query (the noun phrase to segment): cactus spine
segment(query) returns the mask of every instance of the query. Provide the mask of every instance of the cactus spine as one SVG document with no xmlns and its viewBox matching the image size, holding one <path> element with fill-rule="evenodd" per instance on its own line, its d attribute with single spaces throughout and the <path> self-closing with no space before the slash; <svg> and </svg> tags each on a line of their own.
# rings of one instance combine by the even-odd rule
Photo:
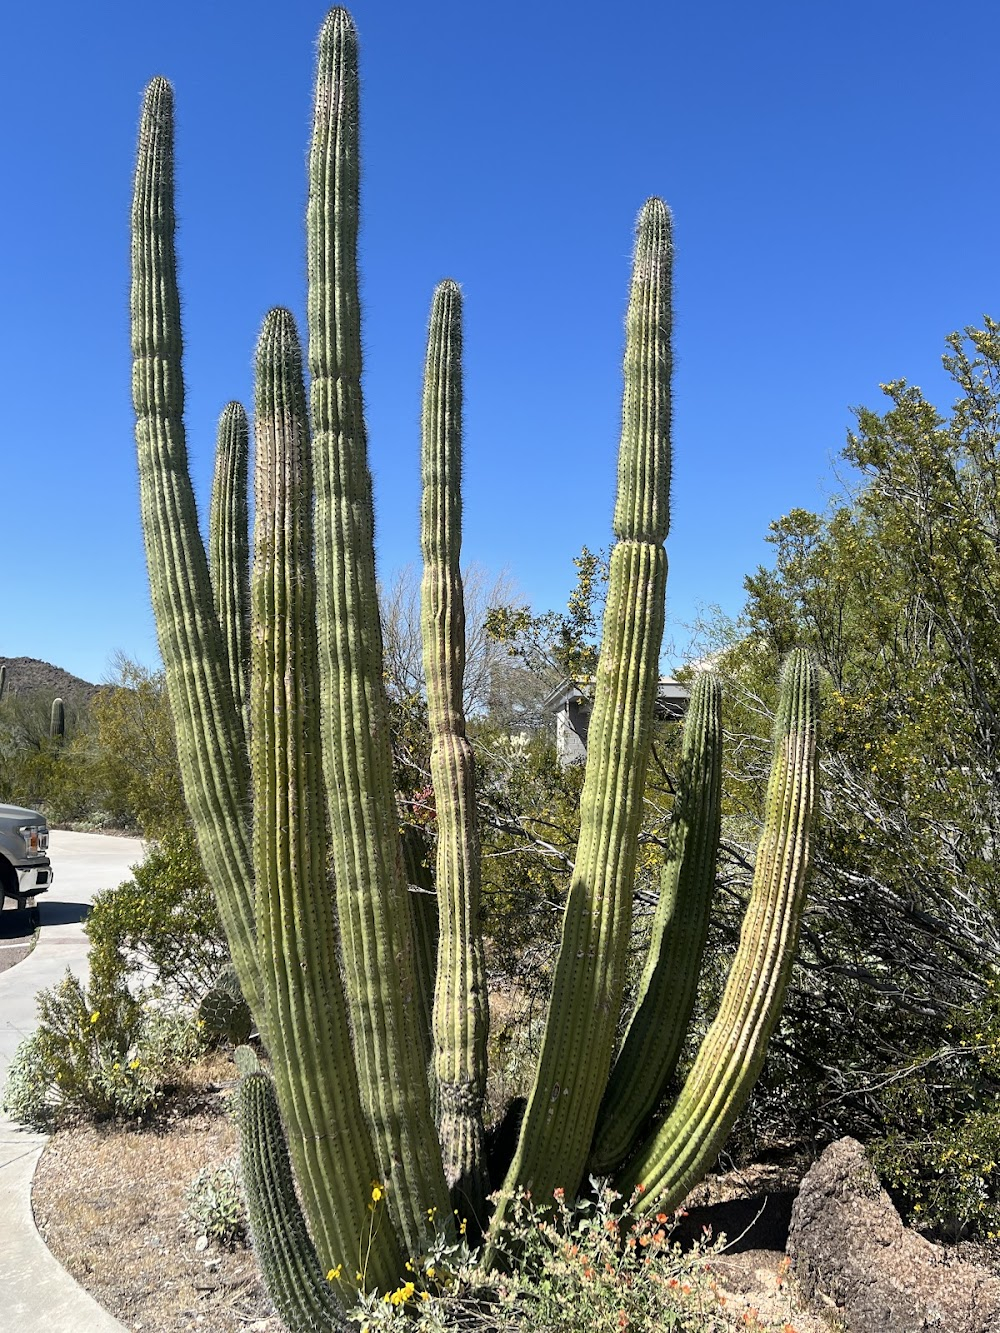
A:
<svg viewBox="0 0 1000 1333">
<path fill-rule="evenodd" d="M 435 291 L 429 328 L 423 393 L 421 542 L 424 565 L 421 605 L 422 637 L 438 835 L 436 878 L 440 932 L 433 1022 L 440 1139 L 446 1176 L 455 1209 L 483 1224 L 488 1189 L 482 1114 L 486 1082 L 486 1047 L 489 1019 L 484 950 L 478 925 L 480 877 L 473 752 L 465 733 L 463 690 L 465 663 L 465 612 L 460 566 L 461 534 L 462 393 L 461 378 L 461 294 L 455 282 L 445 280 Z"/>
<path fill-rule="evenodd" d="M 245 409 L 236 401 L 226 404 L 218 424 L 216 459 L 209 518 L 209 563 L 218 619 L 224 634 L 231 686 L 236 704 L 241 711 L 245 708 L 249 667 L 249 563 L 248 484 L 249 430 Z"/>
<path fill-rule="evenodd" d="M 57 696 L 51 704 L 49 734 L 51 739 L 61 743 L 65 737 L 65 709 L 63 700 Z"/>
</svg>

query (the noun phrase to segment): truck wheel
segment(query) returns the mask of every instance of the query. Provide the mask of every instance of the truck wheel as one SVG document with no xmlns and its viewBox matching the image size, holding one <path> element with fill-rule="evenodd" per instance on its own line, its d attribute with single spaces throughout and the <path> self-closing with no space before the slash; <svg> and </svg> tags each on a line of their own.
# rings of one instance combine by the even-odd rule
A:
<svg viewBox="0 0 1000 1333">
<path fill-rule="evenodd" d="M 19 880 L 11 864 L 4 856 L 0 855 L 0 905 L 2 905 L 2 898 L 7 897 L 16 900 L 20 909 L 22 895 L 19 894 Z"/>
</svg>

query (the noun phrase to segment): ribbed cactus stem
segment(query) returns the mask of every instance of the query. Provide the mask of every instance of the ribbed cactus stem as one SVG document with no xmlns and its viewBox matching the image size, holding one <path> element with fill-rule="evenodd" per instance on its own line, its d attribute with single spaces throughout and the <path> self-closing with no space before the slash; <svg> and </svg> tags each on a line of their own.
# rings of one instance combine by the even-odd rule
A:
<svg viewBox="0 0 1000 1333">
<path fill-rule="evenodd" d="M 450 1219 L 450 1208 L 422 1060 L 411 921 L 396 814 L 375 571 L 372 498 L 361 390 L 361 347 L 357 263 L 359 173 L 357 47 L 354 25 L 344 9 L 330 11 L 320 32 L 307 216 L 309 354 L 316 485 L 316 557 L 323 728 L 323 761 L 345 980 L 363 1100 L 371 1121 L 381 1178 L 390 1184 L 389 1200 L 408 1251 L 418 1254 L 434 1232 L 428 1214 Z"/>
<path fill-rule="evenodd" d="M 8 676 L 6 663 L 0 666 L 0 701 L 2 701 L 5 696 L 7 688 L 7 676 Z"/>
<path fill-rule="evenodd" d="M 667 573 L 663 544 L 668 528 L 670 470 L 671 274 L 672 252 L 670 213 L 660 200 L 650 199 L 639 217 L 626 331 L 625 374 L 614 545 L 581 808 L 581 830 L 541 1051 L 517 1150 L 504 1185 L 498 1213 L 502 1216 L 513 1193 L 523 1185 L 544 1201 L 557 1186 L 574 1195 L 583 1174 L 609 1069 L 621 999 L 645 777 L 652 736 Z"/>
<path fill-rule="evenodd" d="M 718 1013 L 701 1046 L 683 1088 L 668 1118 L 622 1170 L 616 1184 L 627 1195 L 641 1183 L 646 1188 L 640 1206 L 674 1209 L 713 1163 L 759 1074 L 769 1038 L 778 1019 L 793 961 L 803 905 L 816 793 L 818 702 L 817 670 L 807 650 L 794 650 L 784 665 L 774 732 L 774 757 L 767 791 L 765 818 L 750 897 L 739 942 Z"/>
<path fill-rule="evenodd" d="M 247 1072 L 239 1086 L 239 1112 L 242 1178 L 255 1256 L 283 1325 L 291 1333 L 347 1333 L 354 1326 L 350 1324 L 312 1244 L 297 1197 L 273 1085 L 263 1071 Z M 345 1274 L 349 1264 L 343 1263 L 340 1271 Z M 357 1268 L 349 1273 L 352 1282 Z"/>
<path fill-rule="evenodd" d="M 262 989 L 255 949 L 254 893 L 248 830 L 249 774 L 243 724 L 232 696 L 224 643 L 214 607 L 206 552 L 200 537 L 195 500 L 189 477 L 183 416 L 182 339 L 174 246 L 173 149 L 173 93 L 167 80 L 155 78 L 146 90 L 141 119 L 132 211 L 132 377 L 142 517 L 152 601 L 176 737 L 183 788 L 205 870 L 211 881 L 243 991 L 260 1025 L 263 1021 Z"/>
<path fill-rule="evenodd" d="M 234 698 L 240 711 L 245 710 L 249 667 L 249 556 L 248 481 L 249 429 L 245 409 L 236 401 L 226 404 L 218 424 L 216 455 L 209 518 L 209 554 L 210 572 L 218 618 L 225 638 L 229 674 Z"/>
<path fill-rule="evenodd" d="M 633 1013 L 602 1102 L 590 1160 L 591 1173 L 609 1175 L 624 1161 L 669 1083 L 684 1043 L 697 993 L 698 975 L 708 930 L 721 823 L 722 732 L 720 681 L 710 673 L 701 673 L 694 681 L 683 733 L 677 801 L 669 832 L 659 900 L 653 921 L 650 944 Z"/>
<path fill-rule="evenodd" d="M 57 696 L 52 703 L 50 713 L 50 739 L 61 741 L 65 738 L 65 709 L 63 700 Z"/>
<path fill-rule="evenodd" d="M 430 764 L 437 816 L 437 874 L 439 942 L 434 1011 L 434 1056 L 439 1112 L 439 1133 L 445 1173 L 454 1207 L 481 1227 L 485 1222 L 488 1189 L 483 1111 L 489 1017 L 484 950 L 479 923 L 480 873 L 473 752 L 466 735 L 463 699 L 465 660 L 465 611 L 461 573 L 462 361 L 461 292 L 451 280 L 440 283 L 435 292 L 429 327 L 423 392 L 421 544 L 424 564 L 421 601 L 421 626 L 431 748 Z"/>
<path fill-rule="evenodd" d="M 378 1168 L 359 1094 L 345 1002 L 339 978 L 332 895 L 327 877 L 325 823 L 320 756 L 315 580 L 313 568 L 312 476 L 308 418 L 299 343 L 292 314 L 279 308 L 268 313 L 258 343 L 255 412 L 256 444 L 251 673 L 251 760 L 255 813 L 253 843 L 258 900 L 258 939 L 264 978 L 270 1051 L 291 1148 L 309 1217 L 324 1263 L 352 1265 L 357 1238 L 368 1224 L 367 1202 Z M 404 1265 L 390 1224 L 374 1235 L 367 1281 L 383 1287 L 400 1278 Z"/>
</svg>

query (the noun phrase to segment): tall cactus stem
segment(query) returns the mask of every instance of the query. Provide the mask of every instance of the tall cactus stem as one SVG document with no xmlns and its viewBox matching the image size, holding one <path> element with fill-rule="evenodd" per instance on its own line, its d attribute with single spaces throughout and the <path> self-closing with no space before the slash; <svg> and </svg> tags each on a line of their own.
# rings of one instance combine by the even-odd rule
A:
<svg viewBox="0 0 1000 1333">
<path fill-rule="evenodd" d="M 361 346 L 357 262 L 359 172 L 357 46 L 354 24 L 344 9 L 329 12 L 320 32 L 307 216 L 308 321 L 316 490 L 316 555 L 324 768 L 344 970 L 362 1097 L 372 1125 L 381 1178 L 392 1186 L 388 1196 L 408 1251 L 424 1250 L 434 1230 L 428 1215 L 449 1219 L 451 1213 L 421 1053 L 413 939 L 395 804 L 375 570 L 372 498 L 361 390 Z"/>
<path fill-rule="evenodd" d="M 784 664 L 774 732 L 774 755 L 766 799 L 765 821 L 758 851 L 751 896 L 718 1014 L 711 1025 L 675 1105 L 666 1120 L 619 1173 L 617 1186 L 628 1195 L 640 1184 L 646 1189 L 639 1207 L 675 1208 L 713 1162 L 761 1070 L 769 1038 L 777 1021 L 793 961 L 804 900 L 817 781 L 818 678 L 815 665 L 806 649 L 795 649 Z"/>
<path fill-rule="evenodd" d="M 611 1060 L 622 991 L 644 784 L 650 749 L 664 614 L 667 565 L 663 544 L 669 524 L 672 239 L 670 213 L 659 199 L 649 199 L 640 213 L 626 326 L 625 380 L 613 551 L 581 809 L 581 830 L 540 1056 L 516 1152 L 503 1187 L 497 1217 L 502 1217 L 515 1191 L 523 1185 L 544 1201 L 557 1186 L 574 1195 L 583 1175 Z M 487 1263 L 497 1258 L 490 1246 Z"/>
<path fill-rule="evenodd" d="M 233 698 L 222 634 L 214 608 L 207 555 L 199 533 L 196 505 L 189 475 L 183 418 L 182 339 L 174 247 L 173 148 L 173 91 L 165 78 L 154 78 L 146 90 L 142 112 L 132 208 L 132 378 L 142 518 L 152 600 L 176 737 L 183 789 L 208 879 L 212 884 L 242 988 L 260 1026 L 264 1021 L 260 971 L 255 951 L 254 895 L 248 827 L 249 772 L 243 723 Z"/>
<path fill-rule="evenodd" d="M 346 1006 L 339 978 L 332 895 L 326 868 L 326 835 L 319 751 L 315 578 L 313 568 L 312 471 L 301 353 L 292 315 L 278 308 L 266 316 L 257 351 L 255 417 L 256 435 L 254 560 L 252 580 L 251 689 L 251 767 L 255 797 L 253 847 L 258 899 L 258 942 L 264 976 L 270 1051 L 298 1178 L 321 1256 L 330 1264 L 347 1263 L 368 1221 L 367 1205 L 378 1168 L 358 1090 Z M 404 1265 L 391 1225 L 384 1226 L 373 1239 L 368 1280 L 382 1287 L 401 1277 Z"/>
<path fill-rule="evenodd" d="M 216 455 L 209 515 L 209 564 L 217 614 L 224 635 L 232 692 L 238 708 L 245 713 L 249 668 L 249 539 L 248 492 L 249 428 L 245 410 L 238 401 L 226 404 L 218 423 Z"/>
<path fill-rule="evenodd" d="M 65 739 L 65 707 L 62 698 L 57 697 L 53 699 L 50 712 L 50 726 L 49 731 L 50 739 L 61 742 Z"/>
<path fill-rule="evenodd" d="M 479 921 L 480 873 L 473 751 L 466 734 L 463 698 L 465 659 L 465 612 L 461 573 L 462 359 L 461 292 L 449 279 L 435 290 L 429 327 L 423 391 L 421 545 L 424 564 L 421 601 L 423 655 L 431 746 L 430 764 L 437 816 L 437 874 L 439 945 L 434 1010 L 434 1058 L 439 1106 L 439 1133 L 445 1173 L 455 1210 L 483 1227 L 488 1189 L 483 1111 L 486 1083 L 486 1048 L 489 1020 L 485 959 Z"/>
<path fill-rule="evenodd" d="M 722 734 L 720 681 L 710 673 L 701 673 L 694 681 L 683 733 L 677 800 L 669 831 L 658 906 L 654 915 L 650 943 L 634 1009 L 602 1102 L 588 1168 L 595 1175 L 608 1175 L 621 1165 L 662 1096 L 674 1072 L 686 1036 L 697 993 L 699 970 L 708 930 L 721 823 Z"/>
<path fill-rule="evenodd" d="M 349 1333 L 350 1324 L 315 1251 L 297 1197 L 273 1085 L 263 1070 L 247 1073 L 240 1082 L 238 1098 L 242 1177 L 255 1255 L 267 1288 L 284 1327 L 292 1333 Z"/>
</svg>

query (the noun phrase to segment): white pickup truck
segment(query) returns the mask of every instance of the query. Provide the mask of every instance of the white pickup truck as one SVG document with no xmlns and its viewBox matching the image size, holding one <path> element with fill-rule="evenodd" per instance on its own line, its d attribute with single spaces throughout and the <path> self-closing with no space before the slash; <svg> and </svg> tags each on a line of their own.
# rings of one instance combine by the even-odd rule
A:
<svg viewBox="0 0 1000 1333">
<path fill-rule="evenodd" d="M 53 874 L 48 856 L 49 831 L 45 817 L 38 812 L 11 805 L 0 804 L 0 899 L 9 898 L 16 901 L 18 909 L 23 910 L 32 899 L 48 890 L 53 880 Z"/>
</svg>

